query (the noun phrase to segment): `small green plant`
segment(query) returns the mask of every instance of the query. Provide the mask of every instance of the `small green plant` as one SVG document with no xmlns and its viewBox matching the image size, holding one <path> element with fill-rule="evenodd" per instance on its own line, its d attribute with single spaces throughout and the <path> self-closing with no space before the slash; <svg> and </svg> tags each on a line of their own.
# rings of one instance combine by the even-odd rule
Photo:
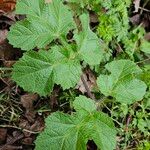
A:
<svg viewBox="0 0 150 150">
<path fill-rule="evenodd" d="M 37 93 L 41 96 L 45 96 L 50 95 L 55 84 L 60 85 L 63 89 L 63 90 L 75 87 L 75 86 L 79 81 L 82 74 L 82 71 L 87 65 L 91 67 L 100 65 L 100 63 L 104 57 L 104 51 L 101 46 L 101 39 L 90 29 L 89 20 L 89 16 L 87 13 L 83 13 L 79 16 L 79 20 L 81 23 L 81 29 L 75 22 L 69 7 L 60 0 L 54 0 L 47 2 L 43 0 L 18 0 L 16 8 L 16 13 L 27 15 L 26 19 L 19 21 L 11 27 L 8 37 L 9 42 L 15 47 L 20 48 L 25 51 L 22 58 L 13 66 L 12 79 L 25 90 L 29 92 Z M 59 112 L 56 112 L 50 115 L 46 120 L 46 128 L 39 136 L 35 142 L 37 150 L 47 149 L 48 150 L 70 150 L 71 147 L 74 150 L 85 150 L 88 140 L 93 140 L 99 149 L 104 150 L 113 150 L 117 144 L 115 139 L 116 133 L 113 122 L 110 117 L 97 110 L 98 102 L 96 104 L 94 101 L 83 96 L 79 96 L 74 99 L 73 106 L 76 111 L 70 115 Z M 106 69 L 112 74 L 108 75 L 99 75 L 97 82 L 99 91 L 107 97 L 111 96 L 119 102 L 129 104 L 133 103 L 142 99 L 146 92 L 146 84 L 136 76 L 141 73 L 141 70 L 133 61 L 121 59 L 123 60 L 115 60 L 105 65 Z M 82 1 L 82 7 L 88 6 L 88 1 Z M 71 38 L 67 36 L 70 32 L 74 35 Z M 127 17 L 125 13 L 123 17 Z M 75 1 L 69 1 L 74 3 Z"/>
<path fill-rule="evenodd" d="M 42 150 L 43 146 L 44 146 L 46 150 L 51 150 L 49 149 L 56 150 L 61 149 L 70 150 L 70 148 L 74 150 L 85 150 L 88 140 L 94 140 L 94 141 L 101 150 L 109 150 L 114 149 L 116 144 L 115 137 L 116 133 L 112 120 L 105 114 L 96 110 L 97 108 L 96 104 L 92 100 L 87 98 L 83 96 L 78 96 L 73 103 L 74 109 L 75 107 L 76 112 L 71 115 L 65 114 L 60 112 L 56 112 L 49 116 L 46 120 L 46 128 L 44 132 L 37 138 L 36 143 L 36 149 L 38 150 Z"/>
<path fill-rule="evenodd" d="M 27 19 L 19 22 L 12 26 L 8 38 L 10 43 L 15 46 L 28 51 L 14 66 L 14 71 L 12 77 L 15 81 L 27 91 L 36 92 L 43 96 L 50 94 L 52 90 L 55 83 L 62 85 L 63 89 L 67 89 L 74 86 L 79 81 L 82 71 L 80 61 L 84 60 L 87 64 L 91 65 L 95 65 L 99 64 L 102 58 L 102 51 L 100 48 L 99 40 L 96 34 L 90 30 L 89 23 L 89 18 L 87 14 L 80 15 L 80 19 L 82 23 L 82 32 L 75 30 L 73 40 L 75 40 L 76 44 L 73 43 L 69 44 L 66 38 L 67 33 L 72 29 L 75 29 L 75 24 L 73 20 L 73 17 L 67 7 L 58 0 L 55 1 L 50 4 L 45 4 L 44 1 L 35 1 L 33 4 L 33 1 L 24 0 L 18 2 L 16 12 L 19 13 L 26 14 L 26 10 L 25 8 L 29 7 L 28 10 L 30 10 L 27 15 Z M 45 51 L 41 50 L 37 52 L 30 50 L 36 47 L 41 48 L 45 48 L 48 44 L 52 44 L 52 40 L 55 45 L 51 46 L 50 50 Z M 38 13 L 35 12 L 35 8 L 33 8 L 37 6 L 36 10 Z M 55 6 L 60 7 L 56 9 Z"/>
<path fill-rule="evenodd" d="M 129 15 L 128 11 L 132 1 L 130 0 L 123 0 L 125 1 L 117 0 L 105 0 L 104 2 L 100 0 L 98 0 L 97 3 L 100 9 L 97 13 L 98 14 L 100 23 L 97 30 L 100 36 L 105 42 L 108 46 L 109 48 L 109 45 L 114 45 L 110 48 L 114 49 L 116 48 L 115 44 L 112 44 L 112 40 L 118 47 L 118 44 L 122 51 L 126 52 L 131 59 L 134 60 L 133 54 L 134 56 L 135 52 L 139 50 L 144 52 L 146 53 L 150 53 L 148 46 L 149 46 L 149 42 L 147 42 L 144 38 L 145 31 L 143 30 L 145 29 L 140 26 L 139 26 L 134 29 L 129 25 Z M 138 45 L 140 41 L 141 45 L 139 49 L 138 50 Z"/>
</svg>

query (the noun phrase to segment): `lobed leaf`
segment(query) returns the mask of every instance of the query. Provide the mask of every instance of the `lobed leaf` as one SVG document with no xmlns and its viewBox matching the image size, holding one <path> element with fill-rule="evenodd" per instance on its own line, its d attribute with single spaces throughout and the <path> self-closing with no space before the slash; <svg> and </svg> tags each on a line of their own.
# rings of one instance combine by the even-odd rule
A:
<svg viewBox="0 0 150 150">
<path fill-rule="evenodd" d="M 52 49 L 48 51 L 44 51 L 42 50 L 38 52 L 30 51 L 25 53 L 24 55 L 14 66 L 12 78 L 17 82 L 17 84 L 21 86 L 24 90 L 32 92 L 36 92 L 43 96 L 50 94 L 53 88 L 54 84 L 54 83 L 59 84 L 64 88 L 62 89 L 67 89 L 74 86 L 79 81 L 81 73 L 81 67 L 79 61 L 73 60 L 72 60 L 66 56 L 59 50 L 62 48 L 57 46 L 52 48 Z"/>
<path fill-rule="evenodd" d="M 116 132 L 112 121 L 109 117 L 101 112 L 97 112 L 95 103 L 90 99 L 87 98 L 83 96 L 80 96 L 76 98 L 74 102 L 74 106 L 77 112 L 71 115 L 60 113 L 62 112 L 56 112 L 49 116 L 46 120 L 46 127 L 44 131 L 38 137 L 35 143 L 36 145 L 35 149 L 38 150 L 42 150 L 43 146 L 46 150 L 70 150 L 70 148 L 73 150 L 85 150 L 87 149 L 86 145 L 89 139 L 90 140 L 94 140 L 100 150 L 112 150 L 114 149 L 116 144 L 115 139 Z M 86 113 L 85 112 L 84 114 L 85 110 L 87 110 Z M 81 103 L 81 108 L 80 106 Z"/>
<path fill-rule="evenodd" d="M 97 81 L 97 83 L 102 93 L 106 96 L 111 96 L 115 97 L 117 101 L 130 104 L 142 99 L 145 94 L 146 90 L 146 85 L 144 82 L 137 79 L 135 77 L 136 74 L 141 72 L 140 68 L 133 62 L 129 60 L 117 60 L 110 63 L 105 66 L 108 71 L 112 73 L 109 75 L 100 75 Z"/>
<path fill-rule="evenodd" d="M 68 9 L 67 6 L 64 5 L 61 0 L 54 0 L 50 3 L 45 3 L 45 1 L 43 0 L 18 0 L 17 5 L 16 12 L 20 14 L 26 14 L 28 18 L 24 20 L 17 23 L 10 28 L 10 31 L 8 35 L 8 39 L 11 44 L 15 47 L 20 48 L 23 50 L 30 50 L 36 47 L 36 46 L 39 48 L 43 48 L 53 40 L 58 38 L 62 36 L 66 36 L 69 30 L 74 29 L 74 24 L 73 17 L 71 13 Z"/>
<path fill-rule="evenodd" d="M 95 65 L 99 64 L 102 59 L 103 55 L 103 52 L 101 48 L 100 47 L 100 43 L 99 39 L 96 34 L 92 31 L 91 30 L 89 26 L 89 16 L 86 14 L 84 14 L 80 16 L 81 24 L 82 22 L 82 32 L 78 32 L 80 33 L 74 35 L 74 38 L 77 44 L 77 48 L 79 53 L 80 54 L 82 59 L 87 63 L 90 65 Z"/>
</svg>

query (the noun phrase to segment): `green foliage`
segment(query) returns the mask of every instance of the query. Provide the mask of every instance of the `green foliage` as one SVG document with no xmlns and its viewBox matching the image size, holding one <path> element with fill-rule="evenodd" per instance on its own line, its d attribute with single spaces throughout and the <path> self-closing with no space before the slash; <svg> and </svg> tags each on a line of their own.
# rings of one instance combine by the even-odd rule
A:
<svg viewBox="0 0 150 150">
<path fill-rule="evenodd" d="M 119 60 L 109 63 L 105 66 L 108 71 L 112 73 L 109 75 L 100 75 L 97 82 L 101 92 L 106 96 L 111 96 L 115 97 L 117 101 L 124 103 L 130 104 L 142 99 L 146 92 L 146 86 L 144 82 L 140 80 L 136 79 L 135 75 L 141 71 L 139 67 L 133 62 L 129 60 Z"/>
<path fill-rule="evenodd" d="M 28 50 L 36 46 L 42 48 L 48 45 L 47 44 L 51 43 L 54 39 L 58 38 L 63 46 L 56 46 L 52 47 L 49 51 L 42 50 L 38 52 L 30 51 L 24 54 L 24 55 L 14 66 L 13 72 L 13 76 L 14 81 L 24 89 L 31 92 L 36 92 L 43 96 L 50 94 L 52 90 L 55 83 L 62 85 L 63 89 L 67 89 L 74 86 L 79 81 L 81 73 L 81 68 L 80 61 L 83 60 L 90 65 L 98 65 L 102 58 L 102 51 L 100 48 L 99 40 L 96 34 L 92 32 L 89 26 L 89 19 L 88 15 L 84 14 L 79 17 L 82 23 L 82 31 L 78 32 L 76 31 L 74 35 L 74 40 L 76 41 L 76 45 L 74 44 L 68 44 L 66 37 L 67 32 L 74 26 L 73 17 L 67 8 L 58 0 L 51 2 L 53 3 L 46 4 L 39 0 L 34 2 L 32 1 L 24 0 L 22 1 L 18 1 L 17 6 L 17 12 L 23 14 L 27 13 L 27 19 L 17 23 L 11 27 L 8 37 L 10 43 L 17 47 Z M 25 8 L 28 7 L 29 11 L 27 12 Z M 34 11 L 35 7 L 37 12 Z"/>
<path fill-rule="evenodd" d="M 15 47 L 20 48 L 23 50 L 30 50 L 36 47 L 40 48 L 44 48 L 47 45 L 54 40 L 66 35 L 67 34 L 69 30 L 74 29 L 75 25 L 74 26 L 73 18 L 71 13 L 66 6 L 62 4 L 61 0 L 56 0 L 51 3 L 46 4 L 44 0 L 19 0 L 16 7 L 16 12 L 19 14 L 25 14 L 27 15 L 27 19 L 18 22 L 13 26 L 12 26 L 8 36 L 9 42 Z"/>
<path fill-rule="evenodd" d="M 79 81 L 85 67 L 94 68 L 103 74 L 107 71 L 109 71 L 111 75 L 100 75 L 97 81 L 98 87 L 107 100 L 110 100 L 108 96 L 111 96 L 121 103 L 121 110 L 120 114 L 127 115 L 132 112 L 130 112 L 127 104 L 131 104 L 144 98 L 144 100 L 149 98 L 148 94 L 145 95 L 146 91 L 146 84 L 142 81 L 140 79 L 144 80 L 149 87 L 149 69 L 145 68 L 144 72 L 132 61 L 123 59 L 110 62 L 105 66 L 106 70 L 100 64 L 103 60 L 103 63 L 110 60 L 112 51 L 119 45 L 122 52 L 124 49 L 133 61 L 135 52 L 141 52 L 144 56 L 149 54 L 149 43 L 143 39 L 145 32 L 140 26 L 129 32 L 129 28 L 130 30 L 127 8 L 128 9 L 132 0 L 127 0 L 123 1 L 119 0 L 108 0 L 104 1 L 100 0 L 68 0 L 66 5 L 63 0 L 54 0 L 47 2 L 44 0 L 18 0 L 16 8 L 16 12 L 27 16 L 25 20 L 19 21 L 11 27 L 8 36 L 9 42 L 15 47 L 20 48 L 25 51 L 22 58 L 19 59 L 13 67 L 12 78 L 18 85 L 28 92 L 37 93 L 41 96 L 50 95 L 53 90 L 55 84 L 60 85 L 65 92 L 59 98 L 59 100 L 70 100 L 71 108 L 73 107 L 76 111 L 70 115 L 59 112 L 52 113 L 46 120 L 46 128 L 38 137 L 36 141 L 36 149 L 40 150 L 44 149 L 49 150 L 70 150 L 71 147 L 74 150 L 82 150 L 87 149 L 87 144 L 88 140 L 93 140 L 99 149 L 104 150 L 112 150 L 116 147 L 116 142 L 115 138 L 116 134 L 113 122 L 108 116 L 103 113 L 98 111 L 99 105 L 90 99 L 83 96 L 80 96 L 74 99 L 79 93 L 76 93 L 71 96 L 67 94 L 68 90 L 65 90 L 75 86 Z M 133 125 L 139 129 L 144 134 L 147 129 L 147 118 L 143 115 L 147 107 L 142 109 L 143 112 L 138 112 L 133 120 L 134 121 Z M 102 40 L 90 28 L 90 19 L 87 13 L 91 9 L 97 13 L 100 21 L 97 31 Z M 72 7 L 68 7 L 70 3 L 79 7 L 80 11 L 73 16 Z M 136 54 L 137 60 L 140 59 L 142 61 L 141 57 Z M 113 115 L 111 112 L 112 117 L 117 116 Z M 75 92 L 72 88 L 71 90 Z"/>
<path fill-rule="evenodd" d="M 149 53 L 149 49 L 148 48 L 149 44 L 150 43 L 144 40 L 143 41 L 145 32 L 144 29 L 140 26 L 139 26 L 134 29 L 133 30 L 129 24 L 128 10 L 131 3 L 131 0 L 127 0 L 123 1 L 119 0 L 107 0 L 103 1 L 99 0 L 98 5 L 100 9 L 97 13 L 98 14 L 100 23 L 99 23 L 97 31 L 98 31 L 99 35 L 106 43 L 109 48 L 110 43 L 116 43 L 117 41 L 117 45 L 121 45 L 122 50 L 126 52 L 131 59 L 134 60 L 133 54 L 134 55 L 138 50 L 138 44 L 141 39 L 141 45 L 140 47 L 141 51 L 146 52 L 144 53 Z M 115 50 L 117 50 L 116 49 L 115 45 L 114 48 L 112 45 L 112 49 Z"/>
<path fill-rule="evenodd" d="M 150 64 L 149 64 L 147 65 L 146 65 L 142 68 L 143 70 L 142 74 L 140 76 L 141 79 L 146 83 L 149 88 L 150 88 Z"/>
<path fill-rule="evenodd" d="M 127 36 L 129 27 L 128 20 L 128 14 L 127 9 L 130 5 L 130 0 L 120 1 L 122 0 L 107 0 L 103 1 L 99 0 L 100 9 L 99 16 L 100 23 L 98 29 L 99 34 L 106 42 L 110 42 L 113 38 L 117 38 L 118 41 L 125 40 L 123 39 Z"/>
<path fill-rule="evenodd" d="M 148 131 L 150 127 L 149 124 L 149 118 L 150 114 L 149 113 L 150 109 L 150 105 L 149 101 L 146 96 L 145 96 L 143 101 L 142 101 L 138 103 L 134 103 L 133 105 L 119 104 L 116 101 L 115 104 L 111 107 L 113 108 L 108 108 L 111 109 L 111 117 L 116 121 L 117 125 L 117 131 L 118 135 L 117 136 L 121 138 L 119 138 L 118 147 L 119 145 L 120 149 L 124 149 L 128 147 L 130 146 L 128 145 L 132 145 L 133 141 L 138 141 L 136 144 L 136 148 L 134 149 L 141 150 L 148 150 L 150 145 L 147 143 L 150 141 L 146 140 L 149 138 L 150 134 Z M 132 147 L 131 149 L 133 149 Z"/>
<path fill-rule="evenodd" d="M 102 58 L 103 54 L 103 52 L 99 50 L 101 49 L 100 47 L 100 43 L 99 39 L 95 33 L 91 31 L 90 27 L 89 26 L 89 19 L 86 15 L 82 15 L 80 18 L 80 19 L 82 23 L 82 32 L 78 32 L 80 33 L 74 35 L 74 38 L 76 42 L 78 47 L 77 48 L 82 57 L 85 62 L 91 65 L 98 65 L 100 62 Z"/>
<path fill-rule="evenodd" d="M 54 113 L 46 119 L 46 127 L 43 133 L 42 132 L 36 141 L 36 150 L 42 150 L 44 146 L 45 150 L 70 150 L 70 148 L 73 150 L 87 150 L 86 145 L 88 141 L 89 140 L 93 140 L 96 144 L 101 150 L 113 150 L 115 147 L 115 136 L 116 132 L 112 121 L 108 116 L 96 110 L 96 104 L 92 100 L 87 98 L 83 96 L 80 96 L 75 99 L 73 105 L 76 111 L 77 112 L 70 115 L 59 112 Z"/>
<path fill-rule="evenodd" d="M 144 53 L 150 54 L 150 42 L 146 41 L 147 40 L 142 40 L 141 42 L 141 46 L 140 47 L 141 51 L 146 52 Z"/>
<path fill-rule="evenodd" d="M 24 88 L 25 90 L 33 92 L 36 92 L 43 96 L 47 95 L 48 93 L 49 95 L 52 90 L 54 85 L 54 83 L 62 85 L 63 89 L 66 89 L 75 86 L 75 84 L 79 81 L 81 73 L 81 67 L 78 60 L 72 58 L 74 54 L 73 52 L 71 55 L 71 51 L 69 54 L 65 53 L 65 49 L 64 49 L 60 46 L 56 46 L 51 48 L 51 50 L 47 51 L 42 50 L 38 52 L 30 51 L 24 54 L 24 55 L 14 66 L 12 78 L 17 82 L 17 84 Z"/>
</svg>

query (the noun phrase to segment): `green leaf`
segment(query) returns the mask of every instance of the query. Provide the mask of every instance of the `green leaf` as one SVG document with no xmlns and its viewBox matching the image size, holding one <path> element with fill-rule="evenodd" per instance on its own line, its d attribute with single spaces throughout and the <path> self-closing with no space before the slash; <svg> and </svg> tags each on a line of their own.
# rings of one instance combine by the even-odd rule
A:
<svg viewBox="0 0 150 150">
<path fill-rule="evenodd" d="M 43 11 L 45 7 L 45 0 L 31 0 L 33 1 L 29 0 L 18 0 L 16 6 L 16 12 L 17 14 L 21 14 L 25 15 L 24 14 L 28 15 L 28 17 L 30 16 L 35 17 L 33 16 L 41 17 L 43 13 Z"/>
<path fill-rule="evenodd" d="M 146 53 L 150 54 L 150 42 L 149 42 L 145 40 L 144 40 L 142 41 L 141 42 L 141 46 L 140 47 L 141 51 L 145 52 Z"/>
<path fill-rule="evenodd" d="M 89 16 L 86 14 L 84 14 L 80 16 L 80 18 L 82 25 L 82 32 L 78 32 L 80 33 L 74 35 L 74 38 L 76 42 L 78 47 L 78 51 L 81 56 L 81 57 L 84 61 L 90 65 L 95 65 L 99 64 L 102 59 L 103 53 L 100 47 L 100 41 L 96 34 L 92 31 L 91 30 L 89 26 Z"/>
<path fill-rule="evenodd" d="M 79 61 L 73 60 L 71 60 L 69 56 L 69 59 L 65 54 L 61 53 L 61 47 L 56 46 L 51 49 L 52 50 L 46 51 L 42 50 L 38 52 L 30 51 L 24 54 L 24 55 L 14 66 L 13 73 L 12 77 L 14 81 L 16 81 L 19 86 L 23 87 L 24 90 L 32 92 L 36 92 L 43 96 L 50 94 L 53 88 L 54 84 L 54 83 L 59 84 L 64 88 L 62 89 L 67 89 L 74 86 L 79 81 L 81 73 L 81 67 Z"/>
<path fill-rule="evenodd" d="M 142 81 L 135 78 L 135 75 L 141 72 L 140 68 L 133 62 L 129 60 L 117 60 L 110 63 L 105 66 L 108 71 L 112 73 L 109 75 L 100 75 L 97 81 L 99 87 L 101 92 L 106 96 L 111 96 L 115 97 L 117 101 L 129 104 L 134 103 L 134 102 L 142 99 L 145 94 L 146 90 L 146 84 Z"/>
<path fill-rule="evenodd" d="M 30 50 L 36 47 L 43 48 L 47 45 L 53 40 L 58 38 L 61 36 L 66 36 L 69 30 L 74 29 L 74 24 L 73 17 L 71 13 L 68 9 L 61 1 L 62 0 L 54 0 L 50 3 L 45 3 L 45 1 L 43 0 L 19 0 L 17 3 L 16 13 L 21 14 L 26 14 L 28 18 L 22 21 L 18 22 L 10 28 L 10 31 L 8 35 L 8 39 L 11 44 L 15 47 L 20 48 L 23 50 Z"/>
<path fill-rule="evenodd" d="M 54 74 L 52 65 L 53 65 L 52 61 L 51 60 L 51 54 L 50 52 L 42 51 L 38 52 L 30 51 L 26 53 L 24 53 L 24 56 L 14 65 L 12 78 L 13 78 L 14 82 L 15 80 L 19 86 L 24 87 L 22 88 L 30 92 L 36 92 L 40 94 L 41 95 L 45 95 L 51 92 L 53 88 L 54 82 Z"/>
<path fill-rule="evenodd" d="M 55 63 L 59 63 L 58 62 L 60 63 L 54 67 L 54 69 L 55 75 L 54 73 L 55 78 L 55 82 L 56 84 L 60 84 L 63 88 L 64 90 L 74 86 L 77 84 L 80 79 L 81 73 L 82 73 L 81 68 L 81 66 L 79 60 L 74 57 L 75 53 L 74 52 L 70 52 L 69 57 L 68 54 L 64 55 L 66 54 L 61 54 L 61 59 L 60 57 L 56 57 L 56 53 L 59 53 L 63 51 L 63 48 L 66 52 L 68 50 L 66 49 L 61 47 L 55 46 L 53 49 L 54 53 L 55 52 L 53 57 L 55 58 Z"/>
<path fill-rule="evenodd" d="M 86 111 L 86 112 L 90 113 L 94 111 L 96 111 L 96 107 L 95 103 L 92 103 L 94 102 L 89 99 L 83 96 L 80 96 L 79 98 L 78 96 L 74 102 L 74 106 L 75 110 L 81 111 L 82 110 Z"/>
<path fill-rule="evenodd" d="M 112 121 L 108 116 L 101 112 L 96 111 L 96 106 L 94 102 L 94 101 L 83 96 L 78 96 L 75 100 L 73 105 L 76 110 L 76 113 L 71 114 L 73 115 L 64 114 L 60 112 L 56 112 L 49 116 L 46 120 L 46 127 L 44 131 L 38 137 L 35 142 L 36 146 L 35 149 L 38 150 L 42 150 L 44 146 L 45 150 L 70 150 L 70 148 L 73 150 L 85 150 L 87 149 L 86 145 L 88 141 L 89 140 L 93 140 L 97 145 L 99 149 L 104 150 L 112 150 L 114 149 L 116 144 L 115 139 L 116 132 Z"/>
</svg>

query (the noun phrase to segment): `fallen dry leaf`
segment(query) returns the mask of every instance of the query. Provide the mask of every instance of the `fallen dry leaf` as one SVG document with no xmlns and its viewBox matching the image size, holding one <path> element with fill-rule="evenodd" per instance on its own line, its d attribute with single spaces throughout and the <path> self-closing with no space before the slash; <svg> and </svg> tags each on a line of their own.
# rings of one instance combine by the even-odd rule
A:
<svg viewBox="0 0 150 150">
<path fill-rule="evenodd" d="M 140 14 L 137 14 L 135 15 L 130 18 L 130 22 L 134 25 L 139 25 L 141 20 Z"/>
<path fill-rule="evenodd" d="M 5 12 L 9 12 L 14 10 L 15 9 L 16 1 L 17 0 L 0 0 L 0 10 L 1 10 Z"/>
<path fill-rule="evenodd" d="M 33 106 L 33 102 L 37 100 L 38 99 L 38 95 L 37 94 L 33 94 L 29 93 L 29 94 L 22 95 L 21 98 L 21 103 L 26 110 L 25 115 L 25 116 L 31 124 L 32 123 L 35 121 L 35 117 L 36 113 L 34 110 Z"/>
<path fill-rule="evenodd" d="M 86 80 L 89 90 L 92 91 L 93 87 L 97 86 L 96 85 L 96 79 L 92 72 L 90 70 L 86 70 L 83 74 L 85 80 Z M 84 85 L 81 79 L 80 80 L 78 84 L 77 83 L 76 89 L 78 89 L 81 93 L 82 91 L 82 95 L 83 94 L 87 93 L 87 90 L 86 90 Z"/>
<path fill-rule="evenodd" d="M 0 147 L 0 150 L 13 150 L 22 149 L 22 146 L 14 146 L 13 144 L 20 140 L 24 137 L 24 135 L 18 131 L 13 131 L 12 135 L 9 135 L 8 133 L 7 137 L 6 144 L 4 144 L 4 145 Z"/>
<path fill-rule="evenodd" d="M 28 138 L 24 138 L 22 141 L 23 144 L 27 145 L 31 145 L 32 144 L 34 139 L 30 137 L 26 137 Z"/>
<path fill-rule="evenodd" d="M 57 88 L 54 89 L 50 97 L 50 105 L 52 109 L 53 109 L 58 106 L 58 102 L 57 97 L 59 94 L 58 94 L 60 90 L 61 89 L 57 87 Z"/>
<path fill-rule="evenodd" d="M 141 23 L 143 28 L 145 28 L 149 29 L 150 25 L 150 15 L 149 15 L 146 13 L 145 13 L 142 18 L 142 22 Z"/>
<path fill-rule="evenodd" d="M 12 68 L 11 67 L 17 62 L 15 61 L 5 61 L 5 59 L 3 63 L 4 67 Z"/>
<path fill-rule="evenodd" d="M 0 30 L 0 44 L 4 42 L 7 36 L 8 32 L 8 30 L 4 29 L 6 30 Z"/>
<path fill-rule="evenodd" d="M 150 42 L 150 32 L 148 32 L 144 37 L 144 39 Z"/>
<path fill-rule="evenodd" d="M 38 95 L 36 94 L 29 94 L 31 93 L 23 95 L 21 97 L 21 104 L 22 104 L 25 109 L 26 107 L 26 110 L 32 110 L 33 108 L 33 102 L 37 100 L 38 99 Z"/>
<path fill-rule="evenodd" d="M 7 133 L 7 129 L 4 128 L 0 128 L 0 144 L 4 142 L 6 139 Z"/>
<path fill-rule="evenodd" d="M 91 23 L 95 23 L 99 22 L 98 19 L 98 15 L 94 13 L 90 13 L 90 21 Z"/>
<path fill-rule="evenodd" d="M 26 138 L 30 137 L 32 134 L 32 130 L 34 132 L 39 132 L 43 130 L 44 128 L 44 120 L 40 117 L 36 117 L 36 120 L 32 123 L 31 124 L 28 120 L 24 119 L 20 119 L 19 127 L 22 127 L 20 128 L 25 129 L 31 131 L 31 132 L 28 132 L 24 130 L 23 132 L 25 137 Z"/>
<path fill-rule="evenodd" d="M 22 55 L 22 51 L 18 49 L 14 48 L 12 48 L 14 47 L 10 45 L 7 40 L 5 40 L 1 43 L 0 44 L 0 60 L 2 60 L 4 65 L 5 61 L 14 61 L 19 59 Z"/>
</svg>

